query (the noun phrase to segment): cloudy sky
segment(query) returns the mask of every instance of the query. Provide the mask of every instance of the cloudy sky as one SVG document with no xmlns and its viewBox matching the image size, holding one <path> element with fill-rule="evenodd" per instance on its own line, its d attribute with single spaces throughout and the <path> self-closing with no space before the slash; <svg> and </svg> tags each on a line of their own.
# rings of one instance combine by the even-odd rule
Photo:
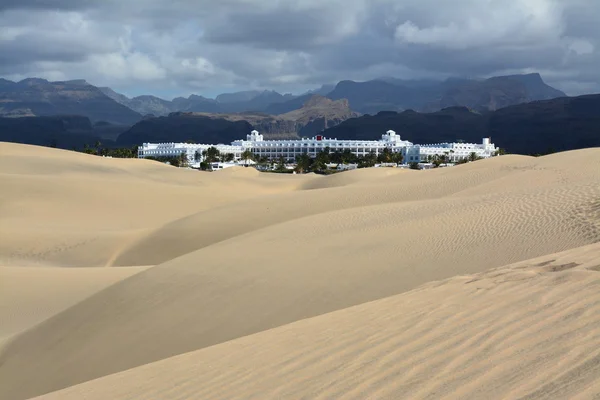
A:
<svg viewBox="0 0 600 400">
<path fill-rule="evenodd" d="M 212 97 L 218 93 L 257 88 L 266 88 L 295 93 L 344 79 L 366 80 L 382 76 L 405 78 L 483 77 L 510 73 L 539 72 L 548 83 L 572 95 L 600 91 L 600 0 L 159 0 L 0 0 L 0 76 L 14 80 L 32 76 L 55 80 L 83 78 L 98 86 L 108 86 L 127 95 L 154 94 L 167 98 L 194 93 Z"/>
</svg>

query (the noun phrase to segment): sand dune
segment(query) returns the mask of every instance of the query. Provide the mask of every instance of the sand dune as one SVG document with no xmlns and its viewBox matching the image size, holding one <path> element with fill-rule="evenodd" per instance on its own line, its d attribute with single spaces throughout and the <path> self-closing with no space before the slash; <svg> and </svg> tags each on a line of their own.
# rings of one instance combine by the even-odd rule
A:
<svg viewBox="0 0 600 400">
<path fill-rule="evenodd" d="M 220 179 L 214 174 L 178 169 L 148 160 L 129 160 L 102 158 L 68 151 L 0 142 L 0 182 L 3 189 L 0 193 L 0 213 L 3 228 L 0 232 L 0 265 L 24 265 L 91 266 L 106 266 L 130 243 L 151 231 L 175 219 L 217 206 L 250 198 L 294 189 L 306 178 L 298 177 L 284 181 L 272 175 L 263 174 L 250 180 L 243 176 L 229 176 L 227 180 Z"/>
<path fill-rule="evenodd" d="M 454 399 L 593 399 L 600 392 L 600 245 L 596 244 L 483 272 L 430 283 L 403 294 L 289 324 L 284 326 L 112 375 L 40 397 L 45 400 L 58 399 L 229 399 L 300 398 L 323 399 L 337 398 Z"/>
<path fill-rule="evenodd" d="M 143 267 L 105 268 L 78 268 L 14 267 L 1 266 L 0 271 L 0 324 L 0 341 L 35 325 L 53 315 L 73 305 L 98 291 L 147 268 Z"/>
<path fill-rule="evenodd" d="M 427 171 L 405 171 L 385 168 L 347 172 L 329 177 L 265 174 L 242 168 L 210 174 L 180 170 L 141 160 L 106 160 L 90 157 L 74 160 L 90 168 L 109 167 L 117 170 L 79 173 L 67 169 L 51 181 L 27 166 L 1 173 L 0 178 L 7 182 L 19 173 L 34 181 L 12 182 L 17 190 L 1 199 L 11 227 L 21 235 L 0 249 L 0 256 L 13 260 L 79 266 L 159 265 L 114 284 L 14 337 L 0 355 L 0 398 L 28 398 L 180 354 L 208 348 L 229 341 L 309 318 L 410 291 L 427 282 L 486 271 L 493 268 L 600 241 L 600 148 L 541 157 L 506 156 L 450 168 Z M 19 203 L 37 184 L 47 192 L 31 204 L 42 209 L 32 217 L 18 209 Z M 121 184 L 117 198 L 103 190 L 88 195 L 89 179 L 99 179 L 94 174 L 103 176 L 104 185 Z M 53 154 L 44 163 L 67 163 L 70 153 Z M 88 234 L 93 239 L 78 247 L 68 247 Z M 59 255 L 44 254 L 44 246 L 61 250 Z"/>
</svg>

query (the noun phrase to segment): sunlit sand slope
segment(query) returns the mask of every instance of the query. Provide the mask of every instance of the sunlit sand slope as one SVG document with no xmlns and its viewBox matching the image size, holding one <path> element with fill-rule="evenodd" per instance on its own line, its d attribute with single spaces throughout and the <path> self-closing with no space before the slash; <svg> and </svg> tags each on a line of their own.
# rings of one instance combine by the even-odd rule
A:
<svg viewBox="0 0 600 400">
<path fill-rule="evenodd" d="M 351 171 L 305 182 L 303 188 L 319 186 L 319 190 L 296 191 L 246 200 L 222 207 L 216 207 L 169 223 L 142 238 L 121 253 L 115 260 L 115 265 L 142 265 L 157 264 L 224 240 L 262 228 L 308 216 L 339 210 L 389 204 L 405 205 L 409 202 L 437 201 L 443 212 L 455 202 L 465 198 L 471 203 L 490 204 L 495 213 L 483 218 L 501 218 L 504 211 L 512 212 L 513 217 L 524 221 L 534 215 L 528 213 L 552 213 L 548 210 L 538 210 L 545 202 L 566 203 L 563 211 L 580 207 L 584 213 L 590 207 L 587 203 L 597 190 L 600 173 L 599 148 L 552 156 L 547 159 L 518 156 L 505 156 L 457 167 L 420 172 L 383 168 Z M 505 198 L 515 203 L 519 210 L 510 210 L 507 203 L 500 209 Z M 421 207 L 416 204 L 410 207 L 418 207 L 424 211 L 421 215 L 435 216 L 435 210 L 427 214 L 428 205 Z M 440 231 L 448 227 L 440 225 L 430 229 Z M 552 194 L 555 198 L 545 199 L 544 191 Z M 391 218 L 397 222 L 397 229 L 402 222 L 397 218 Z M 467 217 L 465 223 L 474 222 L 473 218 Z M 396 229 L 395 234 L 407 234 Z M 499 227 L 490 227 L 490 232 Z M 447 198 L 450 202 L 444 205 Z"/>
<path fill-rule="evenodd" d="M 101 268 L 58 268 L 36 267 L 8 267 L 0 266 L 0 329 L 0 341 L 28 328 L 71 306 L 97 292 L 121 280 L 146 269 L 145 267 Z"/>
<path fill-rule="evenodd" d="M 68 151 L 25 145 L 0 142 L 0 217 L 2 221 L 0 232 L 0 265 L 47 265 L 83 267 L 111 265 L 115 257 L 128 246 L 155 229 L 173 220 L 217 206 L 250 198 L 295 189 L 306 177 L 293 176 L 284 181 L 280 176 L 244 171 L 223 176 L 176 168 L 148 160 L 128 160 L 104 158 Z"/>
<path fill-rule="evenodd" d="M 390 174 L 383 170 L 373 183 L 357 181 L 287 194 L 276 193 L 257 199 L 248 198 L 202 212 L 158 229 L 121 253 L 114 264 L 166 262 L 110 287 L 16 337 L 0 355 L 0 396 L 18 399 L 50 392 L 92 379 L 340 309 L 405 292 L 429 281 L 449 278 L 458 274 L 471 274 L 531 258 L 600 241 L 600 154 L 597 148 L 536 159 L 514 156 L 497 158 L 448 169 Z"/>
<path fill-rule="evenodd" d="M 95 380 L 41 397 L 45 400 L 61 399 L 263 399 L 267 398 L 360 399 L 596 399 L 600 390 L 600 245 L 596 244 L 480 273 L 430 283 L 406 293 L 298 322 Z"/>
</svg>

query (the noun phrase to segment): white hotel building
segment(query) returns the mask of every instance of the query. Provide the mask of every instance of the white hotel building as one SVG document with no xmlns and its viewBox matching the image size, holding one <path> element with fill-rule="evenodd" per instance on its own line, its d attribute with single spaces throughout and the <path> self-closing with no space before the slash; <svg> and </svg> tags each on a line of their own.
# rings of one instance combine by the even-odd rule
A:
<svg viewBox="0 0 600 400">
<path fill-rule="evenodd" d="M 264 140 L 263 135 L 254 129 L 244 140 L 236 140 L 229 145 L 221 144 L 214 145 L 206 144 L 171 143 L 145 143 L 138 148 L 138 158 L 169 156 L 178 156 L 185 153 L 191 165 L 200 164 L 195 159 L 196 151 L 200 153 L 210 147 L 215 147 L 222 153 L 229 153 L 234 154 L 234 159 L 238 161 L 245 150 L 249 150 L 257 156 L 272 159 L 277 159 L 282 156 L 288 161 L 294 161 L 296 156 L 305 153 L 314 158 L 321 151 L 328 147 L 331 152 L 349 150 L 360 157 L 372 152 L 377 155 L 387 148 L 394 152 L 402 152 L 404 163 L 417 162 L 427 162 L 429 157 L 435 155 L 448 155 L 452 162 L 468 157 L 473 151 L 477 156 L 485 158 L 493 156 L 498 150 L 489 138 L 484 138 L 481 144 L 465 143 L 449 143 L 418 145 L 403 140 L 394 131 L 390 130 L 383 134 L 380 140 L 342 140 L 326 138 L 320 135 L 309 139 L 285 140 Z"/>
</svg>

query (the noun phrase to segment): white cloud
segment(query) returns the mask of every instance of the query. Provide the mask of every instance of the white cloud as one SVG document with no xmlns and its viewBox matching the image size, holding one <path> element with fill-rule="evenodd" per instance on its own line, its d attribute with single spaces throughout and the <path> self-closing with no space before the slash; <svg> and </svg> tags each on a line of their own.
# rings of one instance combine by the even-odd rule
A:
<svg viewBox="0 0 600 400">
<path fill-rule="evenodd" d="M 174 0 L 168 3 L 160 0 L 61 0 L 50 2 L 6 0 L 0 7 L 0 77 L 33 76 L 66 79 L 84 78 L 93 83 L 112 86 L 117 90 L 176 93 L 197 91 L 201 94 L 219 89 L 270 88 L 283 91 L 305 90 L 306 86 L 346 79 L 367 79 L 382 75 L 405 77 L 489 76 L 504 71 L 541 71 L 554 84 L 575 94 L 584 87 L 600 92 L 600 56 L 597 49 L 600 44 L 600 0 L 327 0 Z"/>
<path fill-rule="evenodd" d="M 552 0 L 486 1 L 477 0 L 463 2 L 463 7 L 459 7 L 453 12 L 443 18 L 435 18 L 432 24 L 420 26 L 410 20 L 405 21 L 397 26 L 395 33 L 395 39 L 402 43 L 444 47 L 456 50 L 485 46 L 533 46 L 553 41 L 560 37 L 564 28 L 561 19 L 562 8 Z"/>
</svg>

